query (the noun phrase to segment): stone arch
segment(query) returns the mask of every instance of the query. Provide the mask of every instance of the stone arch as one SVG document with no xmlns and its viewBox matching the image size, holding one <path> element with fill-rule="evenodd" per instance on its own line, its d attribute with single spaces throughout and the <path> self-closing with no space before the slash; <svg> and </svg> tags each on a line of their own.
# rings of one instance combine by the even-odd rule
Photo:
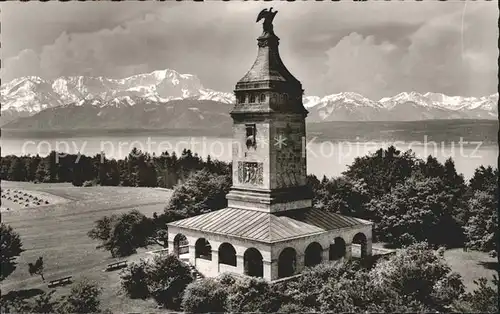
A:
<svg viewBox="0 0 500 314">
<path fill-rule="evenodd" d="M 352 243 L 355 244 L 360 244 L 360 257 L 363 258 L 367 256 L 367 238 L 365 234 L 361 232 L 358 232 L 353 238 Z"/>
<path fill-rule="evenodd" d="M 260 93 L 260 102 L 262 103 L 266 101 L 266 94 L 262 93 L 261 95 Z"/>
<path fill-rule="evenodd" d="M 237 100 L 238 103 L 245 103 L 245 101 L 246 95 L 243 93 L 242 93 L 238 95 Z"/>
<path fill-rule="evenodd" d="M 296 271 L 296 262 L 297 254 L 294 248 L 288 247 L 287 246 L 280 254 L 278 258 L 278 277 L 281 278 L 288 277 L 294 275 Z"/>
<path fill-rule="evenodd" d="M 254 93 L 250 93 L 249 98 L 249 103 L 256 103 L 256 95 Z"/>
<path fill-rule="evenodd" d="M 330 244 L 329 251 L 329 260 L 337 260 L 345 256 L 346 254 L 346 245 L 345 240 L 341 237 L 337 237 L 334 239 L 334 243 Z"/>
<path fill-rule="evenodd" d="M 184 254 L 189 253 L 189 243 L 186 236 L 181 233 L 177 233 L 179 234 L 176 234 L 173 240 L 173 253 L 176 257 L 180 257 L 180 255 Z"/>
<path fill-rule="evenodd" d="M 224 264 L 233 266 L 237 266 L 236 251 L 234 247 L 229 243 L 225 242 L 220 245 L 218 250 L 219 264 Z"/>
<path fill-rule="evenodd" d="M 195 246 L 195 257 L 208 260 L 212 260 L 212 251 L 210 243 L 204 238 L 200 238 L 196 241 Z"/>
<path fill-rule="evenodd" d="M 263 277 L 263 259 L 261 254 L 260 251 L 254 248 L 248 248 L 245 252 L 243 258 L 244 256 L 244 273 L 249 276 L 258 277 Z"/>
<path fill-rule="evenodd" d="M 322 259 L 322 246 L 317 242 L 313 242 L 309 244 L 305 250 L 304 257 L 304 266 L 307 267 L 313 267 L 321 263 Z"/>
</svg>

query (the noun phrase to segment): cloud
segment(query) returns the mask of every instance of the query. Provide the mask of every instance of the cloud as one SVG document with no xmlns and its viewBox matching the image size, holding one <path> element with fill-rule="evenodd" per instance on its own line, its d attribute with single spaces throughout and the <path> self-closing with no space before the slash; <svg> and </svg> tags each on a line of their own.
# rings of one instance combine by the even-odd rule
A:
<svg viewBox="0 0 500 314">
<path fill-rule="evenodd" d="M 17 56 L 10 58 L 4 61 L 1 71 L 1 77 L 4 82 L 11 80 L 13 78 L 20 76 L 44 76 L 40 68 L 40 61 L 39 57 L 37 53 L 30 49 L 25 49 L 20 52 Z"/>
<path fill-rule="evenodd" d="M 329 67 L 323 81 L 325 85 L 325 89 L 334 92 L 355 92 L 360 93 L 369 97 L 380 96 L 380 92 L 385 92 L 392 89 L 391 83 L 394 81 L 396 75 L 393 56 L 397 56 L 397 47 L 390 43 L 386 42 L 376 44 L 373 36 L 364 37 L 356 33 L 353 33 L 341 39 L 334 47 L 327 51 L 328 58 L 327 63 Z"/>
<path fill-rule="evenodd" d="M 327 72 L 323 80 L 326 85 L 325 90 L 329 93 L 352 91 L 377 99 L 406 91 L 431 92 L 440 92 L 450 95 L 462 95 L 481 96 L 494 93 L 498 84 L 497 77 L 498 69 L 496 65 L 498 56 L 496 45 L 499 30 L 492 27 L 498 16 L 487 6 L 471 6 L 464 18 L 463 11 L 454 12 L 428 20 L 413 33 L 408 36 L 409 46 L 395 45 L 389 42 L 376 43 L 373 36 L 363 36 L 355 32 L 343 38 L 333 47 L 327 51 Z"/>
</svg>

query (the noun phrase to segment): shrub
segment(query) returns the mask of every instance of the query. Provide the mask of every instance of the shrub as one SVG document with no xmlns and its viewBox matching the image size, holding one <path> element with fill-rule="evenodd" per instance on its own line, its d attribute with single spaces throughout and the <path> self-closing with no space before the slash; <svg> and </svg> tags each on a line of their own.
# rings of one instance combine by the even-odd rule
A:
<svg viewBox="0 0 500 314">
<path fill-rule="evenodd" d="M 400 296 L 407 297 L 421 303 L 430 308 L 438 311 L 442 311 L 448 308 L 464 291 L 464 287 L 459 275 L 451 272 L 451 268 L 448 266 L 441 253 L 433 251 L 426 243 L 418 243 L 398 252 L 393 256 L 388 259 L 380 262 L 371 272 L 372 278 L 378 287 L 388 287 L 396 292 Z"/>
<path fill-rule="evenodd" d="M 272 289 L 267 281 L 259 278 L 238 278 L 235 282 L 228 290 L 229 293 L 227 307 L 230 312 L 262 312 L 266 313 L 278 311 L 281 306 L 281 295 L 279 295 Z"/>
<path fill-rule="evenodd" d="M 70 294 L 62 298 L 58 311 L 65 313 L 95 313 L 100 312 L 100 304 L 101 288 L 95 283 L 84 278 L 80 281 L 73 284 L 70 291 Z"/>
<path fill-rule="evenodd" d="M 158 304 L 171 309 L 179 309 L 182 301 L 182 295 L 185 289 L 193 280 L 189 267 L 183 263 L 175 256 L 170 254 L 166 255 L 155 256 L 152 264 L 148 268 L 149 291 Z"/>
<path fill-rule="evenodd" d="M 193 282 L 188 285 L 184 293 L 182 301 L 182 306 L 183 310 L 189 313 L 223 312 L 227 312 L 226 306 L 227 296 L 227 292 L 219 281 L 211 278 L 208 278 Z"/>
<path fill-rule="evenodd" d="M 128 268 L 122 271 L 121 280 L 121 284 L 122 288 L 130 298 L 134 299 L 138 298 L 141 299 L 145 299 L 149 297 L 150 293 L 148 288 L 148 284 L 147 265 L 142 259 L 139 263 L 135 263 L 131 264 Z"/>
</svg>

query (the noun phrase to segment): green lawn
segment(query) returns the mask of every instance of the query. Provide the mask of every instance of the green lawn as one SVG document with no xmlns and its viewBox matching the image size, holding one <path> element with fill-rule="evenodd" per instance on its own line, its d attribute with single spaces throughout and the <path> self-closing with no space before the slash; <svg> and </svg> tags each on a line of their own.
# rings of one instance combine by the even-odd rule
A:
<svg viewBox="0 0 500 314">
<path fill-rule="evenodd" d="M 464 284 L 467 291 L 473 291 L 476 287 L 473 281 L 481 277 L 484 277 L 491 281 L 494 275 L 498 273 L 498 259 L 489 256 L 488 253 L 476 251 L 470 251 L 464 252 L 462 248 L 457 248 L 455 249 L 450 249 L 445 251 L 444 256 L 445 260 L 452 269 L 452 271 L 456 272 L 461 275 Z M 378 242 L 373 244 L 373 248 L 386 248 L 386 243 Z"/>
<path fill-rule="evenodd" d="M 131 300 L 121 294 L 119 287 L 119 271 L 111 272 L 102 272 L 106 265 L 114 261 L 109 252 L 95 249 L 98 243 L 88 238 L 86 234 L 92 227 L 94 221 L 106 215 L 127 212 L 133 209 L 137 209 L 149 217 L 155 212 L 162 212 L 171 194 L 169 190 L 146 188 L 124 187 L 75 187 L 65 184 L 36 184 L 2 181 L 2 188 L 15 188 L 30 191 L 39 191 L 66 198 L 68 202 L 45 206 L 25 208 L 2 213 L 2 221 L 12 226 L 21 236 L 25 251 L 19 256 L 17 269 L 2 284 L 2 294 L 13 290 L 48 289 L 46 284 L 51 280 L 70 275 L 76 280 L 83 276 L 96 280 L 103 289 L 103 306 L 110 308 L 114 312 L 149 312 L 157 310 L 154 301 Z M 27 264 L 35 261 L 38 256 L 43 256 L 44 260 L 46 281 L 44 284 L 39 276 L 29 276 Z M 147 251 L 155 248 L 147 248 L 126 259 L 130 261 L 139 259 Z M 69 286 L 57 288 L 58 293 L 67 293 Z"/>
<path fill-rule="evenodd" d="M 489 256 L 487 253 L 475 251 L 464 252 L 463 249 L 452 249 L 445 251 L 444 257 L 453 270 L 461 275 L 465 286 L 468 291 L 473 291 L 476 287 L 473 281 L 483 276 L 489 280 L 492 279 L 494 275 L 498 273 L 498 260 Z"/>
</svg>

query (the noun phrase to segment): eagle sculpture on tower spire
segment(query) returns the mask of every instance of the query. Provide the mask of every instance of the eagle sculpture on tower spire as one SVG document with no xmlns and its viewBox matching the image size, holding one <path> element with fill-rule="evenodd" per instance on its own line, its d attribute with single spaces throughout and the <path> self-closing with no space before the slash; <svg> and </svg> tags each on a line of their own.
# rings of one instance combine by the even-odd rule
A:
<svg viewBox="0 0 500 314">
<path fill-rule="evenodd" d="M 259 14 L 257 18 L 256 22 L 258 22 L 263 19 L 264 19 L 263 25 L 263 29 L 264 33 L 274 34 L 273 33 L 273 26 L 272 22 L 274 18 L 278 11 L 276 11 L 272 12 L 272 6 L 269 10 L 267 9 L 263 9 Z"/>
</svg>

